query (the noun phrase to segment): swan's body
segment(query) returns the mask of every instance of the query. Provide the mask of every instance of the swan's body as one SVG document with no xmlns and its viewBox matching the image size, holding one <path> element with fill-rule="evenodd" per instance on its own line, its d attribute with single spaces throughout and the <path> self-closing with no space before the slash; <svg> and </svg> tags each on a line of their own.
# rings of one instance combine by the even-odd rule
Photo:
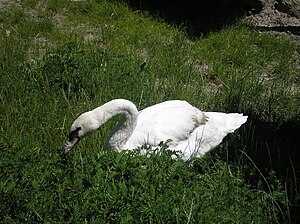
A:
<svg viewBox="0 0 300 224">
<path fill-rule="evenodd" d="M 84 113 L 77 118 L 71 127 L 70 140 L 65 144 L 64 154 L 68 154 L 80 138 L 89 132 L 96 130 L 104 123 L 115 115 L 122 114 L 124 118 L 111 133 L 108 142 L 111 147 L 119 151 L 136 148 L 145 144 L 155 147 L 160 143 L 170 139 L 169 148 L 178 152 L 182 155 L 182 159 L 187 160 L 196 157 L 200 157 L 206 154 L 210 150 L 218 146 L 226 135 L 233 132 L 247 121 L 247 117 L 242 114 L 234 113 L 229 114 L 216 112 L 203 112 L 184 101 L 176 100 L 168 101 L 151 106 L 139 112 L 134 104 L 128 100 L 120 99 L 115 99 L 91 111 Z"/>
</svg>

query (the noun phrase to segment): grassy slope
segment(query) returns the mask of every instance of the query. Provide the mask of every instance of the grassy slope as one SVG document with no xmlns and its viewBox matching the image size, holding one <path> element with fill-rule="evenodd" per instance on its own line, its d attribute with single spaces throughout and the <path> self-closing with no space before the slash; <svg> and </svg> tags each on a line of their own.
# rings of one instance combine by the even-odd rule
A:
<svg viewBox="0 0 300 224">
<path fill-rule="evenodd" d="M 283 200 L 284 194 L 274 180 L 269 190 L 249 189 L 243 178 L 243 167 L 238 168 L 224 162 L 224 158 L 218 156 L 202 159 L 193 169 L 180 161 L 171 161 L 168 153 L 149 159 L 111 152 L 103 152 L 101 148 L 113 122 L 106 125 L 97 133 L 82 141 L 67 162 L 61 161 L 58 153 L 65 140 L 70 124 L 79 113 L 97 106 L 113 98 L 126 98 L 133 101 L 141 109 L 154 103 L 169 99 L 184 99 L 205 110 L 240 111 L 260 117 L 267 122 L 284 122 L 299 116 L 299 60 L 299 46 L 282 37 L 259 33 L 240 26 L 226 29 L 195 41 L 188 40 L 183 32 L 140 12 L 132 12 L 125 5 L 110 3 L 106 1 L 74 2 L 64 1 L 31 1 L 27 0 L 0 13 L 0 131 L 0 169 L 0 194 L 2 199 L 0 220 L 4 222 L 85 222 L 100 221 L 129 223 L 133 222 L 212 223 L 220 222 L 229 223 L 273 223 L 279 211 L 274 199 Z M 236 147 L 237 151 L 246 147 L 241 140 L 252 135 L 243 128 L 240 135 L 236 134 L 230 147 Z M 223 144 L 218 150 L 226 151 L 229 144 Z"/>
</svg>

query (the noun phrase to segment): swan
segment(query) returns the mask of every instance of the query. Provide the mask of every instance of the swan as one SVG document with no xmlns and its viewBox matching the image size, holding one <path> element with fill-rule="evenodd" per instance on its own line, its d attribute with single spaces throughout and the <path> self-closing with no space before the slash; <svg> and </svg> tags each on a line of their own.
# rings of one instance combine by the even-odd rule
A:
<svg viewBox="0 0 300 224">
<path fill-rule="evenodd" d="M 168 148 L 179 153 L 183 160 L 189 160 L 195 158 L 204 156 L 209 151 L 219 145 L 227 134 L 233 132 L 247 121 L 247 117 L 239 113 L 204 112 L 196 108 L 185 101 L 179 100 L 172 100 L 163 102 L 138 111 L 135 105 L 130 101 L 123 99 L 114 99 L 90 111 L 81 114 L 73 123 L 70 130 L 69 139 L 65 144 L 62 154 L 67 156 L 71 150 L 79 141 L 83 137 L 87 134 L 96 130 L 109 119 L 117 115 L 122 115 L 122 119 L 118 124 L 111 132 L 107 143 L 114 149 L 118 151 L 134 149 L 145 144 L 156 148 L 162 142 L 169 140 Z"/>
</svg>

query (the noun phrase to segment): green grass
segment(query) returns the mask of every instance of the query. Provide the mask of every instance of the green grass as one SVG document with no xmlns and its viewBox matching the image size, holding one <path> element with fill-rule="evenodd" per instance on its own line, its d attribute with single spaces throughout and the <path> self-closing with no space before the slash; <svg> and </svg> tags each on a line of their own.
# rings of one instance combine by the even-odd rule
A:
<svg viewBox="0 0 300 224">
<path fill-rule="evenodd" d="M 208 222 L 237 223 L 241 222 L 267 223 L 274 219 L 277 212 L 276 207 L 269 207 L 278 196 L 261 191 L 252 191 L 243 183 L 243 178 L 237 169 L 229 166 L 220 160 L 209 163 L 204 160 L 193 169 L 189 168 L 182 160 L 172 160 L 169 153 L 164 153 L 160 156 L 140 157 L 135 153 L 126 154 L 111 152 L 93 154 L 85 153 L 78 153 L 71 159 L 66 162 L 60 161 L 58 156 L 53 154 L 35 155 L 31 153 L 19 153 L 20 158 L 15 158 L 15 155 L 5 155 L 2 165 L 6 167 L 4 172 L 10 176 L 1 175 L 6 180 L 1 187 L 2 205 L 1 209 L 2 221 L 7 223 L 16 222 L 45 222 L 58 223 L 71 222 L 80 223 L 84 222 L 91 223 L 111 222 L 122 223 L 142 223 L 146 222 L 163 223 L 191 223 Z"/>
<path fill-rule="evenodd" d="M 102 147 L 114 122 L 109 122 L 97 132 L 84 139 L 66 161 L 60 159 L 60 153 L 70 126 L 77 115 L 114 98 L 125 98 L 134 102 L 140 109 L 168 99 L 184 99 L 204 110 L 217 110 L 227 112 L 243 112 L 267 122 L 283 123 L 297 118 L 299 114 L 299 45 L 282 36 L 257 32 L 241 25 L 237 25 L 195 40 L 188 39 L 184 32 L 144 13 L 132 11 L 124 4 L 102 1 L 73 2 L 69 1 L 39 1 L 29 0 L 1 9 L 0 18 L 0 181 L 0 223 L 7 223 L 252 223 L 274 223 L 282 215 L 284 219 L 289 211 L 281 211 L 279 205 L 286 205 L 287 195 L 276 175 L 266 179 L 253 186 L 245 179 L 247 172 L 258 172 L 256 167 L 239 151 L 254 147 L 256 139 L 252 139 L 251 123 L 235 134 L 211 154 L 189 166 L 181 160 L 171 160 L 171 152 L 163 152 L 161 156 L 140 157 L 136 151 L 128 154 L 102 150 Z M 232 163 L 226 154 L 234 151 L 242 158 L 239 163 Z"/>
</svg>

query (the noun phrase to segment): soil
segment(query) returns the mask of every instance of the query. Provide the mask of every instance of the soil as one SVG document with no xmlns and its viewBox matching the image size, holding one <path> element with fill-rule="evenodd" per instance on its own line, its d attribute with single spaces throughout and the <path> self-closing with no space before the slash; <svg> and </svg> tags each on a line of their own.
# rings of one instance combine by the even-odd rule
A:
<svg viewBox="0 0 300 224">
<path fill-rule="evenodd" d="M 247 16 L 245 20 L 251 25 L 259 29 L 259 30 L 267 32 L 282 33 L 288 36 L 293 38 L 295 40 L 300 43 L 300 18 L 297 18 L 291 15 L 284 12 L 282 12 L 276 9 L 274 5 L 266 5 L 259 13 L 248 16 Z"/>
</svg>

